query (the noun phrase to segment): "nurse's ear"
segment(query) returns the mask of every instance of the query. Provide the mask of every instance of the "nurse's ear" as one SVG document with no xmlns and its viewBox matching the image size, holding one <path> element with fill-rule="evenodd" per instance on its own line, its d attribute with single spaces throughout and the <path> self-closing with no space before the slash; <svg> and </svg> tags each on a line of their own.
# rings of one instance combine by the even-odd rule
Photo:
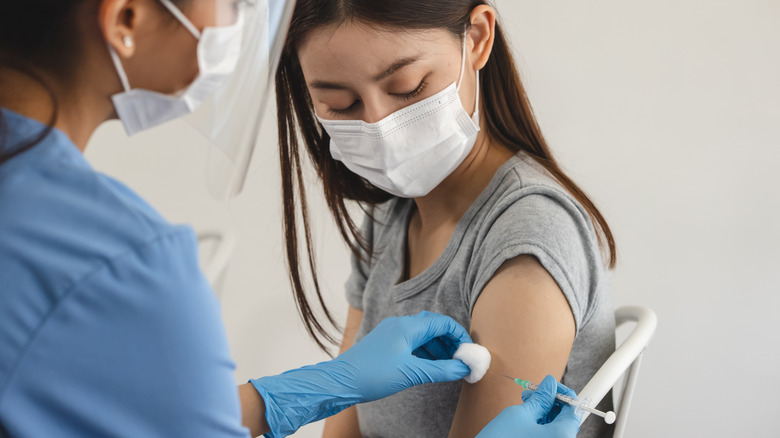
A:
<svg viewBox="0 0 780 438">
<path fill-rule="evenodd" d="M 471 25 L 467 35 L 472 39 L 473 43 L 470 55 L 473 70 L 480 70 L 485 67 L 492 52 L 495 35 L 496 11 L 491 7 L 487 5 L 480 5 L 473 9 L 470 15 Z"/>
<path fill-rule="evenodd" d="M 143 7 L 138 3 L 143 3 L 133 0 L 102 0 L 100 3 L 99 16 L 99 23 L 101 31 L 105 40 L 117 53 L 122 58 L 131 58 L 135 53 L 135 39 L 138 21 L 144 14 Z"/>
</svg>

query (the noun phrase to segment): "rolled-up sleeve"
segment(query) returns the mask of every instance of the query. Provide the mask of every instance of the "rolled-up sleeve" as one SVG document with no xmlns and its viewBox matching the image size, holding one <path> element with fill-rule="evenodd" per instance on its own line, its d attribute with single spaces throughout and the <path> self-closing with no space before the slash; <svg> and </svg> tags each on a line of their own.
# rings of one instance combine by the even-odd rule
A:
<svg viewBox="0 0 780 438">
<path fill-rule="evenodd" d="M 503 211 L 495 220 L 483 244 L 477 251 L 465 299 L 472 310 L 483 289 L 500 267 L 507 261 L 522 255 L 533 255 L 555 280 L 569 303 L 578 330 L 587 320 L 588 312 L 594 308 L 598 293 L 597 287 L 600 273 L 603 269 L 601 254 L 590 219 L 584 211 L 566 195 L 556 190 L 537 188 L 529 195 L 520 197 Z"/>
</svg>

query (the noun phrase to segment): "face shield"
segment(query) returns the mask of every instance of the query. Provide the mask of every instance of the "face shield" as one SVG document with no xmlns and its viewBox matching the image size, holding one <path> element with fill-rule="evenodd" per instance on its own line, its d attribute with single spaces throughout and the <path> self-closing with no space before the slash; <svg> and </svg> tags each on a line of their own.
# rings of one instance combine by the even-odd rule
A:
<svg viewBox="0 0 780 438">
<path fill-rule="evenodd" d="M 191 114 L 183 118 L 185 122 L 203 134 L 211 144 L 206 172 L 206 180 L 209 191 L 215 199 L 226 199 L 238 195 L 242 190 L 254 149 L 260 140 L 259 136 L 263 114 L 267 107 L 271 89 L 295 4 L 295 0 L 214 0 L 217 4 L 217 21 L 226 25 L 242 20 L 244 24 L 240 47 L 240 55 L 234 69 L 214 94 L 206 100 Z"/>
</svg>

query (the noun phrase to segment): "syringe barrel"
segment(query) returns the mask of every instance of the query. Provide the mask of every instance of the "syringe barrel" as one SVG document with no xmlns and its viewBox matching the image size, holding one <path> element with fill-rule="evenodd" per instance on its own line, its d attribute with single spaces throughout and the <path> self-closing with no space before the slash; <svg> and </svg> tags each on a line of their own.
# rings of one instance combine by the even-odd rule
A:
<svg viewBox="0 0 780 438">
<path fill-rule="evenodd" d="M 565 395 L 561 394 L 556 394 L 556 399 L 562 402 L 570 405 L 576 407 L 578 407 L 583 403 L 580 401 Z M 539 386 L 529 381 L 524 380 L 520 379 L 515 379 L 515 382 L 527 389 L 536 391 Z"/>
<path fill-rule="evenodd" d="M 581 401 L 577 400 L 565 395 L 560 394 L 556 394 L 556 399 L 560 401 L 568 404 L 572 406 L 578 407 L 581 403 Z"/>
</svg>

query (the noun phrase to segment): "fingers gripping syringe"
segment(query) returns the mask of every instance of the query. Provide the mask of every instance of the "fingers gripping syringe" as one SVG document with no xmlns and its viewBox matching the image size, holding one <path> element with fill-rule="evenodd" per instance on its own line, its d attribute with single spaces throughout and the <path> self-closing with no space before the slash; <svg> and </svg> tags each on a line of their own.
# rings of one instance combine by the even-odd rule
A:
<svg viewBox="0 0 780 438">
<path fill-rule="evenodd" d="M 616 419 L 616 414 L 612 411 L 604 412 L 594 408 L 590 407 L 591 400 L 589 397 L 582 400 L 577 400 L 562 394 L 556 393 L 556 399 L 560 401 L 576 408 L 579 415 L 582 411 L 586 411 L 604 418 L 604 421 L 608 424 L 614 423 Z M 533 390 L 537 390 L 537 385 L 528 381 L 503 375 L 513 381 L 517 384 L 526 389 Z"/>
</svg>

